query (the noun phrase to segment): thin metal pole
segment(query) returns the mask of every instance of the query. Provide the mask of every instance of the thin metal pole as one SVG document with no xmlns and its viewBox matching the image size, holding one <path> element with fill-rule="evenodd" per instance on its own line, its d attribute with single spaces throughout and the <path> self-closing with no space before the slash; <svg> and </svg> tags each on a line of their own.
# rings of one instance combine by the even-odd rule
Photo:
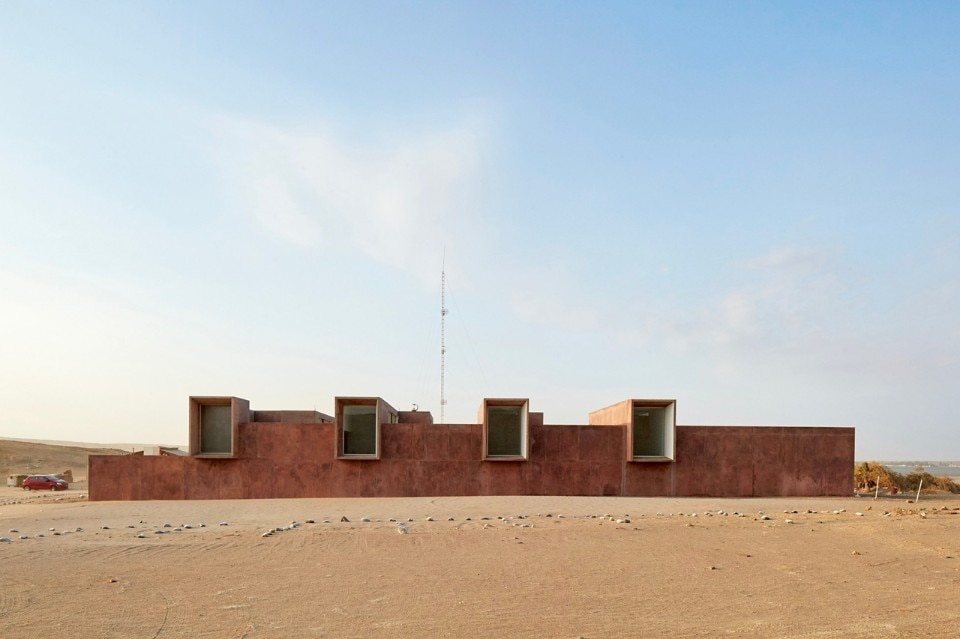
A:
<svg viewBox="0 0 960 639">
<path fill-rule="evenodd" d="M 441 275 L 441 346 L 440 353 L 441 357 L 440 364 L 440 423 L 445 423 L 445 407 L 446 403 L 445 392 L 445 355 L 446 351 L 445 342 L 445 318 L 448 311 L 445 305 L 445 250 L 444 252 Z"/>
</svg>

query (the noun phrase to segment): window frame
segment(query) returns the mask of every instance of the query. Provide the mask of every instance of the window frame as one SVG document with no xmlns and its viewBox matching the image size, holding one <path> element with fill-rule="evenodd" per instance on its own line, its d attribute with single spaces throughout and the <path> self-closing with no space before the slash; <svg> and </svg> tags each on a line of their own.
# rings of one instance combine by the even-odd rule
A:
<svg viewBox="0 0 960 639">
<path fill-rule="evenodd" d="M 525 398 L 485 398 L 480 408 L 478 417 L 482 425 L 482 457 L 484 461 L 527 461 L 529 457 L 530 440 L 529 435 L 529 400 Z M 489 450 L 491 428 L 490 419 L 490 409 L 500 407 L 520 407 L 520 449 L 518 454 L 491 454 Z"/>
<path fill-rule="evenodd" d="M 336 397 L 334 417 L 336 431 L 335 436 L 335 458 L 345 460 L 364 460 L 375 461 L 381 459 L 382 445 L 382 428 L 384 424 L 398 423 L 398 413 L 392 406 L 379 397 Z M 346 453 L 345 448 L 345 421 L 344 408 L 350 406 L 375 406 L 375 434 L 374 438 L 375 446 L 374 453 Z"/>
</svg>

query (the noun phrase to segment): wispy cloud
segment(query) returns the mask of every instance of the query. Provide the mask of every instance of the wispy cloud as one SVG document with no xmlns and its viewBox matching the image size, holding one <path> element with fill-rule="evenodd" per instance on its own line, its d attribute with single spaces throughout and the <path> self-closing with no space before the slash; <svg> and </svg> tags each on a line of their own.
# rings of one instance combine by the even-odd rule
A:
<svg viewBox="0 0 960 639">
<path fill-rule="evenodd" d="M 819 268 L 829 260 L 829 254 L 822 250 L 800 249 L 793 247 L 781 247 L 772 249 L 765 254 L 745 260 L 740 263 L 741 267 L 753 270 L 807 270 Z"/>
<path fill-rule="evenodd" d="M 483 157 L 485 144 L 482 127 L 472 122 L 463 126 L 371 144 L 354 142 L 317 128 L 283 127 L 245 119 L 223 117 L 215 121 L 218 144 L 214 160 L 223 172 L 224 189 L 236 196 L 241 209 L 278 238 L 300 246 L 358 250 L 374 260 L 412 272 L 434 284 L 438 256 L 444 245 L 476 233 L 482 208 Z"/>
</svg>

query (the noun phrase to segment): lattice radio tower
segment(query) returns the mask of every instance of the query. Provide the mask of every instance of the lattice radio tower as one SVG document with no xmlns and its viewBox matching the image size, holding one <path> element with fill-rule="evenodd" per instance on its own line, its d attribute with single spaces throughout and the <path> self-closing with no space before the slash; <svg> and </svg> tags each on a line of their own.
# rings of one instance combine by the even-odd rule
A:
<svg viewBox="0 0 960 639">
<path fill-rule="evenodd" d="M 445 398 L 445 355 L 446 351 L 445 344 L 445 318 L 448 312 L 445 303 L 445 255 L 444 255 L 441 274 L 441 323 L 440 376 L 440 424 L 445 423 L 445 406 L 447 402 Z"/>
</svg>

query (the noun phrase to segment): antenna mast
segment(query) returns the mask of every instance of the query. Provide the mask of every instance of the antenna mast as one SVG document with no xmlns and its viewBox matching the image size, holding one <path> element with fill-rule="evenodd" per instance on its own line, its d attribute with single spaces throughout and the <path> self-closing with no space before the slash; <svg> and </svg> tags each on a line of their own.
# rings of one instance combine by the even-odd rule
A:
<svg viewBox="0 0 960 639">
<path fill-rule="evenodd" d="M 442 264 L 441 279 L 441 346 L 440 353 L 441 357 L 440 362 L 440 424 L 445 423 L 444 409 L 446 404 L 445 393 L 445 318 L 448 311 L 445 305 L 445 250 Z"/>
</svg>

